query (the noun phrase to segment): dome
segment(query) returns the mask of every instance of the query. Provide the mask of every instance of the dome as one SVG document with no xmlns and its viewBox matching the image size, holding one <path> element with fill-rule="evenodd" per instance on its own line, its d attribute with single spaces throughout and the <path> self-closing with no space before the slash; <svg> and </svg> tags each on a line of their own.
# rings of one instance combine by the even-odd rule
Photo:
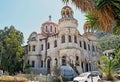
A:
<svg viewBox="0 0 120 82">
<path fill-rule="evenodd" d="M 72 8 L 68 6 L 64 6 L 61 11 L 62 18 L 72 18 L 73 16 L 73 12 Z"/>
<path fill-rule="evenodd" d="M 43 23 L 41 29 L 43 35 L 53 35 L 57 33 L 58 33 L 58 25 L 55 23 L 50 20 L 52 19 L 49 19 L 49 20 Z"/>
</svg>

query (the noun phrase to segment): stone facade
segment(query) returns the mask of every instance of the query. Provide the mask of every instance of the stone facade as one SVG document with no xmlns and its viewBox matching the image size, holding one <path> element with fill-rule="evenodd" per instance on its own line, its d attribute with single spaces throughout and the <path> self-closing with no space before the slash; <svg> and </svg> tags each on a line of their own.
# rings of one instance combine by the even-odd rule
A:
<svg viewBox="0 0 120 82">
<path fill-rule="evenodd" d="M 51 21 L 51 18 L 46 22 L 42 24 L 41 29 L 41 33 L 32 32 L 28 40 L 28 44 L 26 47 L 26 53 L 24 57 L 24 65 L 29 64 L 31 65 L 31 69 L 33 72 L 42 73 L 50 73 L 52 72 L 55 65 L 56 65 L 59 67 L 69 65 L 73 68 L 74 66 L 78 71 L 80 73 L 90 71 L 91 66 L 92 68 L 92 70 L 96 70 L 96 67 L 99 61 L 99 55 L 100 57 L 99 51 L 97 48 L 97 39 L 95 34 L 90 32 L 85 32 L 82 36 L 79 32 L 77 28 L 78 28 L 78 24 L 77 20 L 73 17 L 73 10 L 68 6 L 66 6 L 62 8 L 61 13 L 62 16 L 57 25 L 55 23 Z"/>
</svg>

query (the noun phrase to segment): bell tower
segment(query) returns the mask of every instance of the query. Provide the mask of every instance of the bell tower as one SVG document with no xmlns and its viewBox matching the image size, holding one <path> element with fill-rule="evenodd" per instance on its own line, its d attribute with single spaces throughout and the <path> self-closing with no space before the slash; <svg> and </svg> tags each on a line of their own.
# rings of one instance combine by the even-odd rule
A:
<svg viewBox="0 0 120 82">
<path fill-rule="evenodd" d="M 75 19 L 73 15 L 74 13 L 71 7 L 70 7 L 66 5 L 67 6 L 64 6 L 61 10 L 61 19 L 59 19 L 59 27 L 60 31 L 64 29 L 62 28 L 77 28 L 78 24 L 77 20 Z"/>
</svg>

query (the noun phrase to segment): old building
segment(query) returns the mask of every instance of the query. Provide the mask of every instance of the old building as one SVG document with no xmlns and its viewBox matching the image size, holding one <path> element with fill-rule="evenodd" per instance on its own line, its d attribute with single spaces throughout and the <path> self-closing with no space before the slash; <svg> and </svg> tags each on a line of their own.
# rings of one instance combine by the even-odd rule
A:
<svg viewBox="0 0 120 82">
<path fill-rule="evenodd" d="M 86 31 L 90 28 L 84 28 L 85 33 L 82 36 L 80 33 L 77 28 L 78 28 L 78 23 L 76 19 L 75 19 L 73 15 L 74 13 L 72 9 L 68 6 L 64 6 L 61 11 L 61 17 L 59 20 L 58 24 L 57 24 L 53 22 L 52 21 L 50 16 L 49 20 L 41 25 L 41 31 L 40 33 L 32 32 L 29 37 L 25 57 L 24 55 L 25 65 L 30 63 L 31 67 L 30 70 L 34 72 L 35 73 L 49 73 L 53 72 L 54 65 L 55 66 L 62 67 L 69 66 L 74 69 L 75 68 L 80 73 L 88 71 L 90 71 L 90 69 L 95 70 L 98 63 L 100 54 L 96 45 L 97 41 L 96 35 L 93 33 L 89 31 Z"/>
</svg>

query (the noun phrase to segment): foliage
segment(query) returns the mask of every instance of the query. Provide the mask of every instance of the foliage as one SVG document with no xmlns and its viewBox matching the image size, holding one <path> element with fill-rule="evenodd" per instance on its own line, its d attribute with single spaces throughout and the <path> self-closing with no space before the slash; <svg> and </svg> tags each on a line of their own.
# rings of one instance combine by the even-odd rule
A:
<svg viewBox="0 0 120 82">
<path fill-rule="evenodd" d="M 87 13 L 86 16 L 87 23 L 90 25 L 90 28 L 93 32 L 93 30 L 100 31 L 101 29 L 100 30 L 100 25 L 98 21 L 98 17 L 97 17 L 91 13 Z M 98 29 L 98 27 L 99 27 L 99 28 Z"/>
<path fill-rule="evenodd" d="M 107 35 L 104 37 L 98 40 L 98 45 L 99 47 L 102 51 L 107 50 L 114 49 L 119 50 L 120 48 L 120 35 L 114 35 L 110 34 L 112 35 Z"/>
<path fill-rule="evenodd" d="M 32 66 L 29 64 L 25 64 L 25 65 L 24 69 L 28 69 Z"/>
<path fill-rule="evenodd" d="M 115 63 L 114 59 L 112 60 L 108 59 L 108 57 L 104 56 L 103 56 L 100 58 L 101 64 L 99 67 L 99 68 L 103 73 L 104 74 L 106 79 L 109 80 L 114 80 L 115 70 L 115 66 L 114 68 L 115 64 L 113 63 Z"/>
<path fill-rule="evenodd" d="M 113 76 L 117 73 L 116 72 L 115 70 L 119 68 L 120 68 L 120 63 L 119 65 L 120 61 L 120 43 L 119 45 L 120 41 L 120 35 L 109 35 L 111 34 L 107 35 L 99 40 L 98 43 L 100 49 L 104 51 L 104 50 L 108 50 L 115 49 L 114 56 L 112 60 L 111 60 L 107 57 L 106 56 L 102 56 L 100 60 L 102 66 L 99 66 L 99 68 L 105 75 L 107 80 L 113 80 Z"/>
<path fill-rule="evenodd" d="M 1 62 L 0 66 L 3 70 L 7 71 L 11 74 L 15 74 L 15 72 L 20 72 L 18 71 L 22 70 L 22 64 L 23 62 L 22 57 L 24 53 L 24 50 L 22 46 L 23 42 L 23 33 L 17 30 L 16 30 L 14 26 L 10 26 L 10 28 L 5 27 L 3 30 L 0 30 L 0 42 L 1 46 L 0 44 L 1 58 Z"/>
</svg>

